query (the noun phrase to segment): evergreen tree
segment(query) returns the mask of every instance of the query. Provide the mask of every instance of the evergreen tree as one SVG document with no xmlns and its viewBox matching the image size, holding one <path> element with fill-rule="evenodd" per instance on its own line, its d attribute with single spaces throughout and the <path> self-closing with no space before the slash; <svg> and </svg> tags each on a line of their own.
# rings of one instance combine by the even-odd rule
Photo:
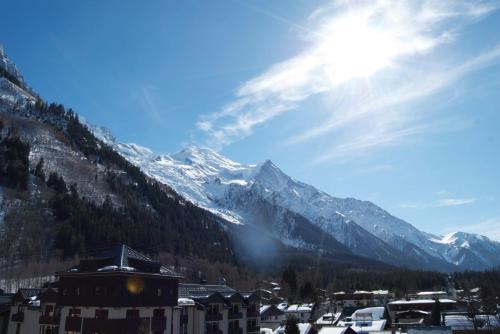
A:
<svg viewBox="0 0 500 334">
<path fill-rule="evenodd" d="M 292 316 L 287 318 L 285 326 L 285 334 L 300 334 L 300 332 L 296 318 Z"/>
<path fill-rule="evenodd" d="M 292 295 L 295 295 L 297 291 L 298 286 L 297 281 L 297 276 L 295 268 L 291 265 L 288 265 L 282 275 L 282 282 L 286 283 L 289 285 Z"/>
<path fill-rule="evenodd" d="M 314 294 L 314 288 L 310 282 L 308 281 L 302 286 L 301 287 L 299 293 L 302 300 L 306 300 L 306 299 L 310 300 L 313 298 Z"/>
<path fill-rule="evenodd" d="M 45 176 L 43 168 L 44 166 L 44 161 L 43 157 L 41 157 L 36 166 L 34 171 L 34 175 L 44 182 L 45 182 Z"/>
<path fill-rule="evenodd" d="M 440 326 L 441 324 L 441 307 L 440 302 L 438 298 L 436 298 L 432 309 L 431 315 L 432 325 L 436 326 Z"/>
</svg>

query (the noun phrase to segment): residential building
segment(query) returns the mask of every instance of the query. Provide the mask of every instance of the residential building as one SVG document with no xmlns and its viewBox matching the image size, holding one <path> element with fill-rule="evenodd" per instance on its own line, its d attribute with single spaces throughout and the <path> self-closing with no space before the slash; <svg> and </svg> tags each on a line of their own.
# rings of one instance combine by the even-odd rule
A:
<svg viewBox="0 0 500 334">
<path fill-rule="evenodd" d="M 165 334 L 257 334 L 260 329 L 259 296 L 255 293 L 241 293 L 225 285 L 179 284 L 180 275 L 125 245 L 121 245 L 104 252 L 95 257 L 79 261 L 78 265 L 56 274 L 57 280 L 52 286 L 44 289 L 21 289 L 13 296 L 7 333 L 12 334 L 81 334 L 126 334 L 130 333 Z"/>
<path fill-rule="evenodd" d="M 9 293 L 5 293 L 1 288 L 0 291 L 0 334 L 6 334 L 8 329 L 9 320 L 10 312 L 10 306 L 12 303 L 13 297 L 14 295 Z"/>
<path fill-rule="evenodd" d="M 443 314 L 443 321 L 444 325 L 450 327 L 453 333 L 454 334 L 466 334 L 489 333 L 500 333 L 500 321 L 498 316 L 492 315 L 476 315 L 473 317 L 468 314 Z"/>
<path fill-rule="evenodd" d="M 260 308 L 260 326 L 263 328 L 268 328 L 274 330 L 276 329 L 284 323 L 286 319 L 285 312 L 279 308 L 275 305 L 262 305 Z"/>
<path fill-rule="evenodd" d="M 389 302 L 387 305 L 391 321 L 393 325 L 401 327 L 423 326 L 429 322 L 429 318 L 436 301 L 432 299 L 416 299 L 412 300 L 400 300 Z M 440 305 L 440 310 L 443 312 L 455 310 L 457 306 L 457 302 L 455 300 L 447 299 L 439 299 Z"/>
<path fill-rule="evenodd" d="M 260 299 L 257 293 L 251 293 L 239 292 L 225 285 L 189 284 L 179 284 L 179 306 L 181 310 L 181 334 L 258 334 L 260 331 L 260 314 L 259 309 Z"/>
<path fill-rule="evenodd" d="M 387 320 L 385 318 L 385 307 L 371 307 L 357 310 L 353 313 L 351 317 L 337 323 L 339 327 L 348 327 L 354 330 L 355 332 L 360 333 L 378 332 L 385 329 L 387 324 Z"/>
<path fill-rule="evenodd" d="M 424 299 L 422 300 L 429 299 L 436 299 L 436 298 L 440 299 L 444 299 L 448 297 L 448 293 L 445 291 L 422 291 L 415 294 L 409 296 L 411 300 L 412 299 Z"/>
<path fill-rule="evenodd" d="M 336 326 L 336 325 L 340 318 L 342 314 L 343 313 L 338 312 L 336 313 L 327 313 L 318 318 L 315 323 L 316 327 L 319 328 L 331 326 Z"/>
<path fill-rule="evenodd" d="M 312 311 L 313 304 L 292 304 L 287 307 L 284 311 L 287 318 L 292 317 L 293 317 L 300 323 L 306 323 L 309 321 Z"/>
</svg>

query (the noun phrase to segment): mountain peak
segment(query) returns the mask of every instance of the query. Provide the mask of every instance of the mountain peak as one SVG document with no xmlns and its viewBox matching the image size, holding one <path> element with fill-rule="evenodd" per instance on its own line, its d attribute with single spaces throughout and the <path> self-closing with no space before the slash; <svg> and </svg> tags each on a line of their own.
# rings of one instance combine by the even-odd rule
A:
<svg viewBox="0 0 500 334">
<path fill-rule="evenodd" d="M 7 55 L 3 46 L 4 45 L 0 45 L 0 68 L 4 70 L 6 72 L 11 76 L 17 80 L 20 85 L 22 86 L 26 85 L 23 77 L 15 64 L 11 61 Z"/>
</svg>

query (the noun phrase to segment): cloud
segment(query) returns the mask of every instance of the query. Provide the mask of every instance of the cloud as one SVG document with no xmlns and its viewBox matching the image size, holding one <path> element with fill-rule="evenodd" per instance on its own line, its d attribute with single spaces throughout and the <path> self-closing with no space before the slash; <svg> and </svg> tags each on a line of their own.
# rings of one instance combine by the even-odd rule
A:
<svg viewBox="0 0 500 334">
<path fill-rule="evenodd" d="M 489 2 L 427 1 L 380 1 L 369 2 L 332 2 L 315 10 L 309 17 L 309 21 L 301 31 L 308 45 L 301 53 L 274 65 L 261 74 L 245 82 L 235 90 L 234 98 L 217 112 L 200 116 L 196 127 L 207 135 L 210 146 L 222 147 L 252 134 L 255 128 L 299 107 L 303 101 L 320 94 L 325 95 L 340 91 L 342 101 L 347 100 L 341 108 L 325 106 L 331 110 L 329 119 L 321 120 L 321 125 L 307 129 L 286 140 L 287 145 L 305 141 L 336 131 L 342 132 L 332 150 L 316 158 L 317 162 L 389 145 L 399 144 L 409 138 L 436 128 L 435 124 L 422 122 L 422 116 L 411 110 L 397 109 L 401 104 L 418 100 L 435 93 L 471 72 L 489 65 L 500 57 L 500 46 L 458 64 L 446 63 L 435 64 L 440 71 L 421 70 L 413 65 L 414 61 L 422 60 L 439 46 L 454 42 L 461 26 L 480 19 L 497 8 L 498 4 Z M 351 90 L 344 88 L 354 82 Z"/>
<path fill-rule="evenodd" d="M 436 207 L 443 207 L 456 206 L 460 206 L 474 203 L 478 200 L 475 198 L 446 198 L 440 200 L 433 205 Z"/>
<path fill-rule="evenodd" d="M 398 205 L 402 208 L 413 209 L 423 209 L 434 208 L 451 207 L 467 205 L 475 203 L 480 199 L 476 198 L 453 198 L 442 198 L 435 201 L 426 203 L 422 202 L 414 202 L 416 201 L 409 202 L 405 202 Z"/>
<path fill-rule="evenodd" d="M 140 87 L 138 99 L 143 111 L 150 118 L 155 121 L 162 121 L 162 115 L 158 106 L 157 89 L 155 86 L 149 85 L 144 85 Z"/>
<path fill-rule="evenodd" d="M 461 231 L 478 234 L 486 236 L 491 239 L 498 241 L 500 241 L 500 217 L 493 217 L 483 220 L 478 223 L 465 225 L 458 227 Z"/>
</svg>

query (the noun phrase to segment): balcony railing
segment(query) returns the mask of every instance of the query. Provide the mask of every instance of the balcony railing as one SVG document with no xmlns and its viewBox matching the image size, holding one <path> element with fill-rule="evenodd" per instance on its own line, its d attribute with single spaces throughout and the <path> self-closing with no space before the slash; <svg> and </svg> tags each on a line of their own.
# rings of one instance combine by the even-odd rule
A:
<svg viewBox="0 0 500 334">
<path fill-rule="evenodd" d="M 65 330 L 67 332 L 79 332 L 81 331 L 82 323 L 82 318 L 80 317 L 66 317 Z"/>
<path fill-rule="evenodd" d="M 218 329 L 206 329 L 205 333 L 208 334 L 222 334 L 223 332 L 222 330 Z"/>
<path fill-rule="evenodd" d="M 228 315 L 228 319 L 232 320 L 233 319 L 241 319 L 242 317 L 242 313 L 240 312 L 229 312 Z"/>
<path fill-rule="evenodd" d="M 23 312 L 20 312 L 12 314 L 11 319 L 14 322 L 23 322 L 24 320 L 24 314 Z"/>
<path fill-rule="evenodd" d="M 241 334 L 243 333 L 243 329 L 238 327 L 239 328 L 229 328 L 228 330 L 228 334 Z"/>
<path fill-rule="evenodd" d="M 39 324 L 54 325 L 58 325 L 60 322 L 60 316 L 53 316 L 45 315 L 41 315 L 39 318 Z"/>
<path fill-rule="evenodd" d="M 222 319 L 222 314 L 220 313 L 207 313 L 206 316 L 206 321 L 221 321 Z"/>
<path fill-rule="evenodd" d="M 156 331 L 160 332 L 164 332 L 166 328 L 166 317 L 162 316 L 153 316 L 152 319 L 151 325 L 151 329 L 154 333 Z"/>
<path fill-rule="evenodd" d="M 247 310 L 247 317 L 260 317 L 260 315 L 259 311 L 255 310 Z"/>
<path fill-rule="evenodd" d="M 260 326 L 256 325 L 247 324 L 247 333 L 258 332 L 260 332 Z"/>
</svg>

